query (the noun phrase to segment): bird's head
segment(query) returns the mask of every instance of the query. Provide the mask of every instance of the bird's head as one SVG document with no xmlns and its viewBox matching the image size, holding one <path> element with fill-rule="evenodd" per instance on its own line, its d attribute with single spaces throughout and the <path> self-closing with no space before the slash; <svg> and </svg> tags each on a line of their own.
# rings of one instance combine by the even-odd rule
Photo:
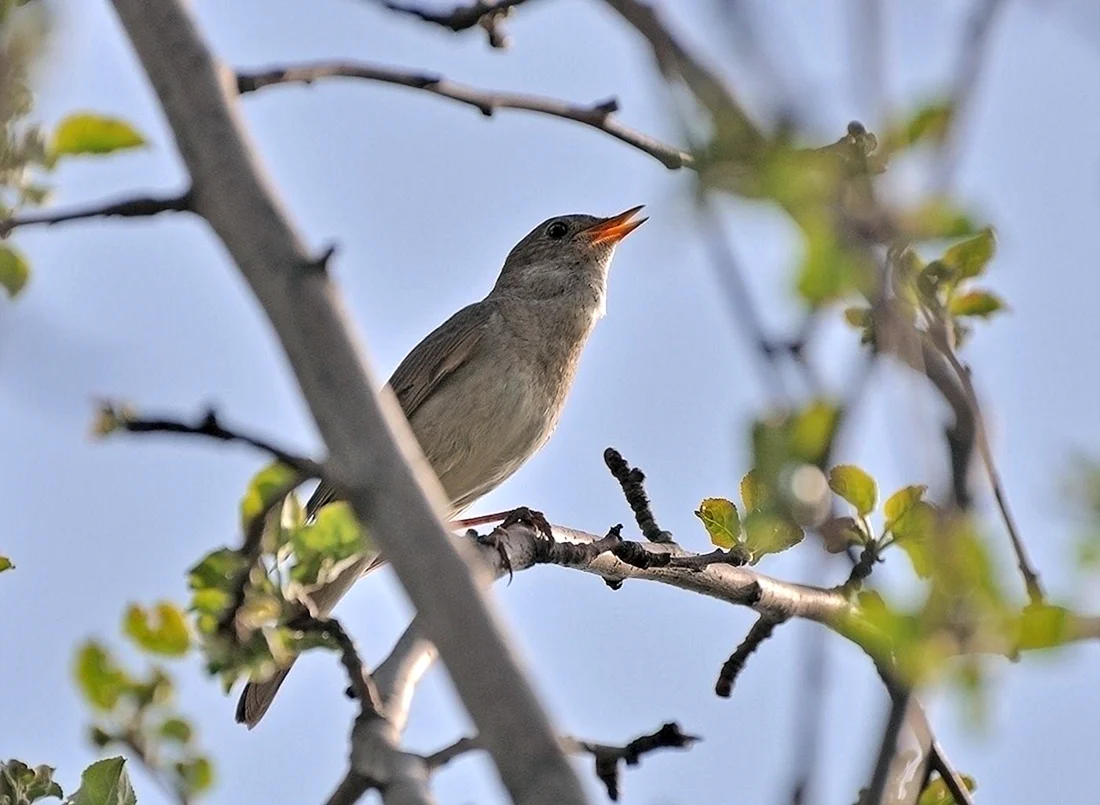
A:
<svg viewBox="0 0 1100 805">
<path fill-rule="evenodd" d="M 548 219 L 537 226 L 516 245 L 507 257 L 494 291 L 535 300 L 567 299 L 576 294 L 588 298 L 594 291 L 598 297 L 597 303 L 602 306 L 607 273 L 616 245 L 647 219 L 634 217 L 643 207 L 637 206 L 617 215 L 605 218 L 582 214 L 558 216 Z"/>
</svg>

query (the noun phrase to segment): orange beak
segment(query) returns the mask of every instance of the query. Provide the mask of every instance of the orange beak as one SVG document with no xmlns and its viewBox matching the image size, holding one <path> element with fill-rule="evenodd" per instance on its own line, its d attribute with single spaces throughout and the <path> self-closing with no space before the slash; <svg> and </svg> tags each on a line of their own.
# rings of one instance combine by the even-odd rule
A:
<svg viewBox="0 0 1100 805">
<path fill-rule="evenodd" d="M 632 221 L 630 219 L 642 209 L 644 205 L 638 205 L 618 215 L 604 219 L 580 233 L 590 240 L 592 245 L 607 243 L 616 244 L 649 219 L 643 218 Z"/>
</svg>

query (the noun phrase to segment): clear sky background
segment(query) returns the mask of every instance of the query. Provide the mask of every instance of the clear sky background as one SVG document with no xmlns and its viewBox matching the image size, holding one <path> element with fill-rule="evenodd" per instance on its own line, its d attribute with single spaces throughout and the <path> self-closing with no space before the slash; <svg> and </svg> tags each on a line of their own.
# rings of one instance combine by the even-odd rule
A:
<svg viewBox="0 0 1100 805">
<path fill-rule="evenodd" d="M 277 88 L 244 101 L 246 119 L 287 205 L 314 245 L 339 244 L 334 270 L 380 376 L 448 314 L 487 292 L 508 249 L 537 222 L 560 212 L 608 214 L 645 202 L 652 220 L 621 246 L 612 271 L 608 314 L 592 338 L 561 426 L 548 447 L 472 513 L 528 504 L 558 522 L 598 532 L 630 515 L 600 456 L 610 444 L 648 471 L 657 516 L 687 547 L 703 549 L 707 538 L 691 512 L 705 495 L 731 495 L 748 464 L 745 427 L 766 398 L 721 296 L 690 212 L 691 175 L 674 172 L 588 128 L 516 112 L 491 119 L 423 93 L 357 82 L 328 82 L 309 88 Z M 128 601 L 186 600 L 185 569 L 210 548 L 237 540 L 237 499 L 263 458 L 247 451 L 165 439 L 88 440 L 94 397 L 125 398 L 150 411 L 188 414 L 213 403 L 226 418 L 306 450 L 318 441 L 270 330 L 214 236 L 194 219 L 162 217 L 152 221 L 77 224 L 16 234 L 36 273 L 16 304 L 0 301 L 0 503 L 5 516 L 0 542 L 18 567 L 0 580 L 0 756 L 56 765 L 68 788 L 94 756 L 84 737 L 89 717 L 71 682 L 72 651 L 88 635 L 122 648 L 119 619 Z M 1096 231 L 1100 222 L 1100 7 L 1085 0 L 1011 3 L 999 23 L 958 176 L 964 197 L 999 227 L 1000 251 L 988 280 L 1014 312 L 979 330 L 966 352 L 988 404 L 1004 480 L 1035 560 L 1054 595 L 1100 609 L 1100 589 L 1071 571 L 1075 529 L 1059 484 L 1076 451 L 1100 452 Z M 613 593 L 593 576 L 545 567 L 495 591 L 547 706 L 564 733 L 619 743 L 674 719 L 706 740 L 689 752 L 663 752 L 625 774 L 628 803 L 780 803 L 788 801 L 810 625 L 787 625 L 753 657 L 729 701 L 712 695 L 717 669 L 751 624 L 751 612 L 640 582 Z M 512 51 L 491 51 L 476 32 L 457 37 L 352 0 L 199 0 L 196 11 L 217 53 L 237 67 L 341 56 L 437 72 L 478 86 L 537 92 L 587 103 L 618 95 L 626 123 L 673 140 L 678 136 L 645 45 L 597 0 L 548 0 L 525 7 L 511 24 Z M 1091 802 L 1099 785 L 1100 647 L 1084 645 L 1053 656 L 992 664 L 994 681 L 985 725 L 974 726 L 952 695 L 926 695 L 939 738 L 958 768 L 978 777 L 985 803 Z M 233 703 L 192 659 L 177 666 L 180 703 L 218 763 L 212 803 L 324 801 L 344 771 L 351 708 L 335 658 L 315 652 L 301 662 L 263 725 L 251 734 L 233 723 Z M 40 86 L 39 113 L 49 123 L 78 108 L 119 115 L 138 123 L 155 145 L 141 152 L 65 165 L 56 176 L 58 204 L 183 187 L 184 176 L 169 133 L 110 8 L 103 0 L 57 2 L 60 23 Z M 824 143 L 837 139 L 849 119 L 874 120 L 852 77 L 849 3 L 759 2 L 767 40 Z M 887 488 L 942 478 L 941 410 L 919 382 L 897 371 L 879 373 L 840 458 L 864 464 Z M 849 804 L 868 777 L 888 701 L 864 656 L 829 635 L 818 803 Z M 952 70 L 968 3 L 887 3 L 889 101 L 901 109 L 941 92 Z M 765 210 L 733 204 L 727 226 L 771 327 L 797 321 L 788 281 L 797 246 L 790 230 Z M 388 572 L 358 586 L 337 611 L 373 663 L 385 655 L 409 613 Z M 733 75 L 744 75 L 719 3 L 664 2 L 661 8 L 688 40 Z M 406 743 L 430 752 L 469 729 L 438 669 L 420 689 Z M 441 803 L 494 803 L 503 797 L 486 760 L 468 756 L 442 772 L 434 784 Z M 857 337 L 837 327 L 817 355 L 838 392 L 853 363 Z M 810 543 L 761 566 L 783 578 L 813 578 L 816 550 Z M 150 780 L 137 773 L 142 803 L 165 801 Z M 999 559 L 1014 586 L 1002 532 L 994 528 Z M 904 561 L 897 557 L 882 578 L 905 578 Z M 598 802 L 604 797 L 585 762 L 582 773 Z M 839 561 L 822 578 L 832 583 L 845 574 Z"/>
</svg>

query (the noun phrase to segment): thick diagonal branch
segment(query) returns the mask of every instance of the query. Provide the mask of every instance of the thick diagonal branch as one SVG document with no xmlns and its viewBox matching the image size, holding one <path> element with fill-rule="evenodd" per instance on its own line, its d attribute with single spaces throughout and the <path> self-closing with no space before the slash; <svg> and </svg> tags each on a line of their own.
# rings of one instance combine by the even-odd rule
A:
<svg viewBox="0 0 1100 805">
<path fill-rule="evenodd" d="M 438 518 L 444 497 L 392 395 L 374 396 L 376 386 L 341 306 L 338 293 L 323 267 L 309 253 L 275 193 L 244 130 L 236 99 L 236 77 L 213 58 L 182 0 L 113 0 L 114 6 L 159 99 L 192 182 L 194 210 L 211 224 L 251 287 L 275 329 L 330 454 L 326 469 L 390 563 L 421 617 L 425 631 L 439 649 L 466 708 L 485 740 L 511 798 L 519 804 L 584 803 L 581 786 L 456 544 L 450 540 Z"/>
</svg>

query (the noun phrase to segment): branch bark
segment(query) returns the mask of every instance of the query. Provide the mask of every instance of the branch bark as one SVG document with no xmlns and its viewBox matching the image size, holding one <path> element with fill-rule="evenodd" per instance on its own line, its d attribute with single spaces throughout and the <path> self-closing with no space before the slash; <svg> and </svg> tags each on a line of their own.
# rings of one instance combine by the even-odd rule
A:
<svg viewBox="0 0 1100 805">
<path fill-rule="evenodd" d="M 475 108 L 488 118 L 501 109 L 526 111 L 573 121 L 597 129 L 656 159 L 671 170 L 694 167 L 694 158 L 689 153 L 622 124 L 614 116 L 619 110 L 618 100 L 613 98 L 587 106 L 541 96 L 484 90 L 448 80 L 440 76 L 357 62 L 319 62 L 275 67 L 260 71 L 239 73 L 237 77 L 238 90 L 242 95 L 281 84 L 294 83 L 310 84 L 326 78 L 349 78 L 377 82 L 419 90 Z"/>
<path fill-rule="evenodd" d="M 215 230 L 261 303 L 280 340 L 330 454 L 325 470 L 391 563 L 417 609 L 426 632 L 439 649 L 468 712 L 484 737 L 507 790 L 516 803 L 585 803 L 580 784 L 456 544 L 448 538 L 439 520 L 443 496 L 392 396 L 379 395 L 325 268 L 311 257 L 273 189 L 244 130 L 235 102 L 236 78 L 212 57 L 183 0 L 113 0 L 114 6 L 159 99 L 192 180 L 192 206 Z"/>
</svg>

